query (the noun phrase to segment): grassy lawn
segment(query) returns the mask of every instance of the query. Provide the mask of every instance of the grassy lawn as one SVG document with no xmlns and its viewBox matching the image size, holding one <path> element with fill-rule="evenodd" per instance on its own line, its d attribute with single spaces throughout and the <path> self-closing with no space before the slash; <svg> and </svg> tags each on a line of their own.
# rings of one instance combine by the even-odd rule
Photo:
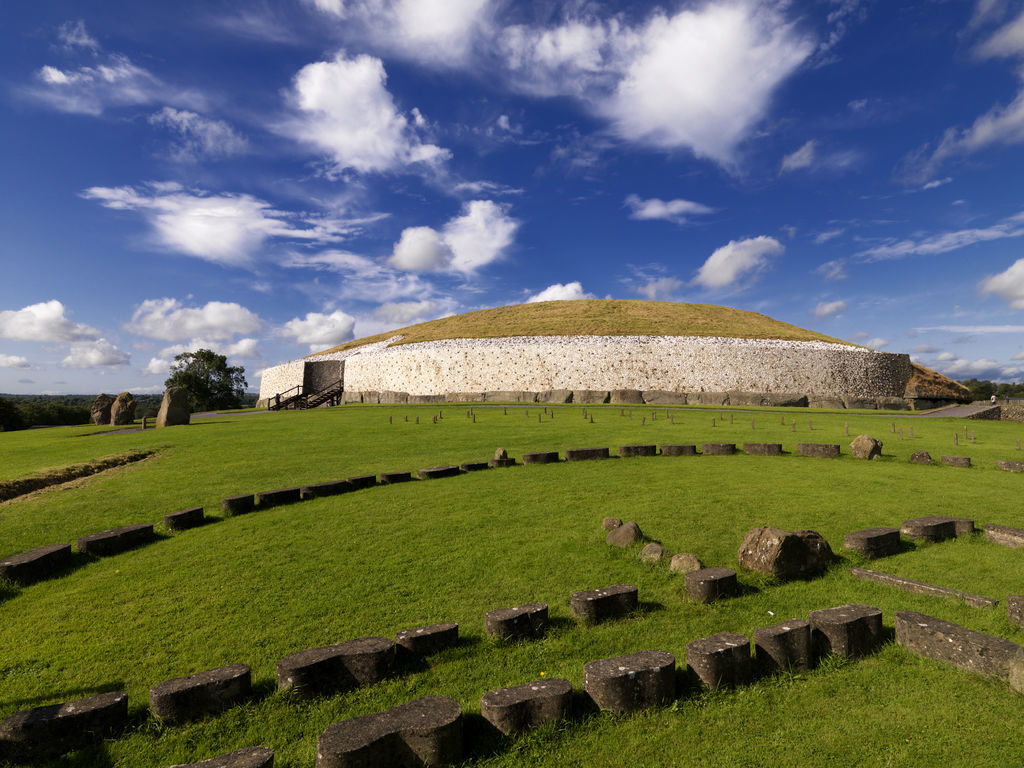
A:
<svg viewBox="0 0 1024 768">
<path fill-rule="evenodd" d="M 591 406 L 592 425 L 577 407 L 560 407 L 537 423 L 543 408 L 475 407 L 476 423 L 466 417 L 468 406 L 348 406 L 337 409 L 201 419 L 190 426 L 126 434 L 100 434 L 91 426 L 0 434 L 0 481 L 142 448 L 158 452 L 144 461 L 0 505 L 0 557 L 121 525 L 159 521 L 167 512 L 202 504 L 214 522 L 115 557 L 88 560 L 61 578 L 22 588 L 0 584 L 0 719 L 23 708 L 126 689 L 137 721 L 120 739 L 68 756 L 59 766 L 160 766 L 196 760 L 259 743 L 276 749 L 275 766 L 312 766 L 317 736 L 331 723 L 428 695 L 452 696 L 464 707 L 472 766 L 1006 765 L 1024 749 L 1024 700 L 1006 686 L 913 656 L 893 643 L 855 663 L 831 660 L 809 674 L 766 679 L 735 691 L 684 694 L 673 706 L 630 717 L 590 716 L 501 743 L 475 737 L 480 698 L 487 690 L 546 677 L 565 677 L 581 690 L 584 662 L 649 648 L 670 651 L 683 666 L 687 642 L 721 631 L 743 632 L 851 601 L 876 605 L 890 630 L 897 610 L 919 611 L 1022 643 L 1024 633 L 1008 624 L 1004 609 L 975 609 L 947 599 L 911 595 L 852 579 L 847 568 L 857 564 L 996 598 L 1023 592 L 1021 552 L 990 544 L 981 536 L 916 547 L 871 564 L 841 549 L 843 533 L 931 513 L 973 517 L 978 522 L 1024 527 L 1023 476 L 998 471 L 994 460 L 1024 458 L 1015 447 L 1024 425 L 846 413 L 672 409 L 674 425 L 657 409 Z M 707 565 L 733 566 L 745 531 L 761 525 L 816 529 L 842 558 L 822 579 L 784 584 L 742 572 L 743 596 L 706 606 L 687 601 L 681 577 L 605 544 L 600 519 L 610 515 L 632 520 L 672 552 L 693 552 Z M 518 458 L 523 452 L 642 443 L 745 442 L 782 442 L 785 457 L 658 457 L 510 468 L 372 489 L 226 519 L 219 516 L 220 498 L 251 491 L 489 458 L 499 445 Z M 290 652 L 442 621 L 458 621 L 463 643 L 379 685 L 304 702 L 274 690 L 274 664 Z M 147 713 L 148 690 L 161 681 L 229 663 L 251 664 L 258 696 L 250 703 L 189 725 L 165 727 Z M 642 610 L 627 620 L 580 628 L 570 617 L 571 592 L 619 583 L 638 585 Z M 498 645 L 482 632 L 485 611 L 535 601 L 548 602 L 553 625 L 543 640 Z M 972 457 L 973 469 L 910 465 L 906 459 L 916 450 Z M 863 431 L 885 441 L 884 457 L 869 463 L 849 457 L 848 443 Z M 791 455 L 797 442 L 840 443 L 845 455 L 836 461 Z M 965 422 L 977 441 L 962 439 Z"/>
</svg>

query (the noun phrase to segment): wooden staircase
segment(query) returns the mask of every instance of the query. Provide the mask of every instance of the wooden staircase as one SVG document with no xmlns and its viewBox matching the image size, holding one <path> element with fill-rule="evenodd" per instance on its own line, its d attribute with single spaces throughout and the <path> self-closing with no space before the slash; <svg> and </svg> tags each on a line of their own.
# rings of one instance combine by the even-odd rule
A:
<svg viewBox="0 0 1024 768">
<path fill-rule="evenodd" d="M 318 407 L 330 401 L 336 400 L 344 390 L 343 381 L 339 380 L 319 390 L 311 392 L 304 392 L 301 384 L 283 393 L 279 393 L 268 406 L 268 410 L 275 411 L 287 409 L 303 410 Z"/>
</svg>

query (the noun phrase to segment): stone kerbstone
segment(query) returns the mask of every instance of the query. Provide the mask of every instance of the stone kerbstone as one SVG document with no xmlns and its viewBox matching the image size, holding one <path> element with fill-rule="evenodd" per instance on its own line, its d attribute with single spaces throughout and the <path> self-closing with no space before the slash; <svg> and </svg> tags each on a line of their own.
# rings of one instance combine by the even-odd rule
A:
<svg viewBox="0 0 1024 768">
<path fill-rule="evenodd" d="M 505 391 L 488 391 L 484 393 L 486 402 L 516 402 L 533 403 L 537 401 L 538 392 L 517 390 L 511 391 Z"/>
<path fill-rule="evenodd" d="M 548 624 L 548 605 L 544 603 L 532 603 L 512 608 L 496 609 L 488 612 L 485 617 L 485 629 L 487 634 L 492 637 L 503 640 L 517 639 L 531 637 L 542 633 Z"/>
<path fill-rule="evenodd" d="M 1007 595 L 1006 602 L 1008 620 L 1013 624 L 1024 629 L 1024 595 Z"/>
<path fill-rule="evenodd" d="M 538 452 L 523 454 L 521 458 L 523 464 L 538 464 L 555 463 L 559 461 L 559 455 L 557 451 L 551 451 L 547 452 Z"/>
<path fill-rule="evenodd" d="M 301 501 L 301 493 L 299 487 L 289 488 L 257 492 L 256 497 L 258 505 L 261 509 L 289 504 Z"/>
<path fill-rule="evenodd" d="M 913 580 L 885 573 L 855 567 L 851 569 L 851 573 L 855 578 L 901 589 L 908 592 L 932 596 L 949 597 L 961 600 L 974 607 L 993 607 L 998 604 L 998 600 L 939 586 Z"/>
<path fill-rule="evenodd" d="M 572 399 L 572 403 L 591 404 L 599 404 L 608 403 L 610 396 L 610 391 L 604 390 L 581 390 L 573 390 Z"/>
<path fill-rule="evenodd" d="M 687 672 L 710 690 L 725 686 L 737 686 L 750 681 L 752 668 L 749 638 L 745 635 L 734 633 L 720 633 L 715 635 L 689 642 L 686 647 Z"/>
<path fill-rule="evenodd" d="M 383 712 L 344 720 L 328 727 L 320 736 L 317 743 L 316 768 L 369 768 L 373 766 L 392 768 L 416 768 L 423 765 L 446 766 L 461 762 L 463 758 L 463 725 L 461 708 L 457 702 L 446 697 L 429 696 L 408 702 Z"/>
<path fill-rule="evenodd" d="M 669 652 L 656 650 L 645 650 L 633 654 L 588 662 L 584 667 L 584 689 L 599 709 L 611 711 L 618 714 L 626 714 L 651 707 L 669 704 L 675 697 L 675 656 Z"/>
<path fill-rule="evenodd" d="M 446 622 L 438 624 L 403 630 L 397 633 L 395 642 L 397 646 L 416 656 L 427 656 L 458 645 L 458 624 L 454 622 Z"/>
<path fill-rule="evenodd" d="M 481 715 L 499 731 L 507 735 L 538 727 L 547 723 L 560 721 L 569 717 L 571 701 L 571 685 L 569 681 L 561 678 L 552 678 L 490 691 L 481 698 Z"/>
<path fill-rule="evenodd" d="M 489 461 L 475 461 L 473 462 L 465 462 L 460 465 L 460 469 L 464 472 L 471 472 L 485 470 L 491 468 Z"/>
<path fill-rule="evenodd" d="M 970 468 L 971 464 L 971 460 L 969 457 L 947 456 L 942 456 L 941 459 L 942 463 L 950 466 L 962 468 Z"/>
<path fill-rule="evenodd" d="M 729 404 L 729 395 L 725 392 L 703 391 L 705 392 L 687 392 L 687 398 L 688 404 L 693 404 L 723 406 Z"/>
<path fill-rule="evenodd" d="M 641 456 L 646 457 L 657 456 L 657 445 L 651 445 L 628 445 L 620 446 L 619 453 L 620 457 L 637 457 Z"/>
<path fill-rule="evenodd" d="M 133 396 L 127 392 L 121 392 L 115 399 L 111 407 L 111 425 L 129 425 L 133 423 L 135 418 L 136 402 Z"/>
<path fill-rule="evenodd" d="M 657 405 L 687 405 L 687 393 L 662 390 L 646 390 L 642 392 L 643 399 L 646 404 Z"/>
<path fill-rule="evenodd" d="M 875 527 L 852 532 L 844 535 L 844 548 L 859 552 L 869 558 L 885 557 L 898 553 L 900 546 L 900 533 L 898 529 L 885 527 Z"/>
<path fill-rule="evenodd" d="M 605 539 L 608 544 L 622 548 L 625 548 L 643 540 L 643 535 L 638 525 L 632 521 L 627 521 L 609 532 Z"/>
<path fill-rule="evenodd" d="M 253 511 L 255 507 L 255 498 L 254 494 L 247 494 L 236 496 L 228 497 L 221 499 L 221 510 L 233 516 L 248 513 Z"/>
<path fill-rule="evenodd" d="M 883 639 L 882 630 L 882 612 L 874 607 L 861 604 L 850 604 L 833 608 L 813 611 L 807 617 L 812 628 L 812 643 L 819 655 L 831 653 L 841 656 L 854 658 L 870 654 L 880 645 Z"/>
<path fill-rule="evenodd" d="M 993 524 L 988 524 L 984 526 L 985 536 L 987 540 L 1001 545 L 1013 548 L 1024 548 L 1024 530 Z"/>
<path fill-rule="evenodd" d="M 67 752 L 87 746 L 115 733 L 128 723 L 128 695 L 124 692 L 112 692 L 70 702 L 22 710 L 0 721 L 0 758 L 14 762 L 37 762 L 53 759 Z"/>
<path fill-rule="evenodd" d="M 694 445 L 661 445 L 661 454 L 664 456 L 693 456 L 697 455 L 696 446 Z"/>
<path fill-rule="evenodd" d="M 348 480 L 336 480 L 302 486 L 300 488 L 300 495 L 303 500 L 337 495 L 348 492 L 355 489 Z"/>
<path fill-rule="evenodd" d="M 488 463 L 491 468 L 501 468 L 515 466 L 517 461 L 513 458 L 506 458 L 502 459 L 491 459 Z"/>
<path fill-rule="evenodd" d="M 167 768 L 269 768 L 273 767 L 274 750 L 263 747 L 247 747 L 233 752 L 198 762 L 170 766 Z"/>
<path fill-rule="evenodd" d="M 34 549 L 27 552 L 6 557 L 0 561 L 0 578 L 5 578 L 18 584 L 27 585 L 48 578 L 69 566 L 72 561 L 71 544 L 59 544 Z"/>
<path fill-rule="evenodd" d="M 749 570 L 775 576 L 780 579 L 809 578 L 822 574 L 835 558 L 826 540 L 819 533 L 810 530 L 796 531 L 786 531 L 774 526 L 768 526 L 751 530 L 746 535 L 738 551 L 739 566 Z"/>
<path fill-rule="evenodd" d="M 937 542 L 956 537 L 956 521 L 952 518 L 946 516 L 930 515 L 907 520 L 902 523 L 900 530 L 903 535 L 919 540 Z"/>
<path fill-rule="evenodd" d="M 606 531 L 611 531 L 621 526 L 623 522 L 620 518 L 612 517 L 605 517 L 602 522 L 602 529 Z"/>
<path fill-rule="evenodd" d="M 928 451 L 921 450 L 913 453 L 909 458 L 909 462 L 914 464 L 927 465 L 932 464 L 932 458 Z"/>
<path fill-rule="evenodd" d="M 747 454 L 769 456 L 778 456 L 782 454 L 782 445 L 777 443 L 744 443 L 742 447 L 743 452 Z"/>
<path fill-rule="evenodd" d="M 955 534 L 958 537 L 967 535 L 971 535 L 977 532 L 974 520 L 966 518 L 953 518 L 954 522 Z"/>
<path fill-rule="evenodd" d="M 580 621 L 587 623 L 596 623 L 606 620 L 623 618 L 638 609 L 638 588 L 633 585 L 615 585 L 605 588 L 576 592 L 571 595 L 570 606 L 572 615 Z"/>
<path fill-rule="evenodd" d="M 459 475 L 461 471 L 459 467 L 455 465 L 444 466 L 428 468 L 418 470 L 418 477 L 423 480 L 432 479 L 437 479 L 451 477 Z"/>
<path fill-rule="evenodd" d="M 1018 651 L 1011 663 L 1008 679 L 1011 689 L 1019 693 L 1024 693 L 1024 649 Z"/>
<path fill-rule="evenodd" d="M 181 723 L 224 710 L 243 701 L 251 696 L 251 671 L 248 665 L 234 664 L 198 673 L 190 676 L 168 680 L 150 689 L 150 705 L 154 714 L 167 723 Z"/>
<path fill-rule="evenodd" d="M 851 409 L 867 409 L 872 410 L 877 409 L 877 403 L 874 398 L 852 397 L 842 397 L 844 408 Z"/>
<path fill-rule="evenodd" d="M 711 567 L 685 573 L 685 587 L 691 600 L 707 603 L 723 598 L 735 596 L 738 590 L 737 575 L 734 570 L 722 567 Z"/>
<path fill-rule="evenodd" d="M 483 392 L 451 392 L 445 394 L 445 402 L 452 403 L 461 403 L 465 402 L 474 403 L 484 402 L 485 398 Z"/>
<path fill-rule="evenodd" d="M 669 554 L 662 545 L 655 542 L 651 542 L 644 546 L 639 555 L 639 559 L 643 562 L 650 563 L 655 563 L 659 562 Z"/>
<path fill-rule="evenodd" d="M 881 456 L 882 452 L 883 443 L 868 434 L 863 434 L 856 437 L 850 444 L 851 453 L 854 457 L 869 460 Z"/>
<path fill-rule="evenodd" d="M 278 690 L 290 690 L 302 699 L 377 683 L 383 680 L 392 673 L 395 661 L 395 643 L 388 638 L 378 637 L 365 637 L 326 647 L 310 649 L 290 654 L 279 661 L 276 668 Z"/>
<path fill-rule="evenodd" d="M 564 452 L 566 461 L 574 461 L 604 459 L 609 458 L 609 450 L 606 446 L 602 448 L 568 449 Z"/>
<path fill-rule="evenodd" d="M 827 397 L 813 396 L 808 398 L 808 407 L 819 409 L 836 410 L 845 409 L 846 407 L 842 399 L 837 397 Z"/>
<path fill-rule="evenodd" d="M 803 619 L 792 619 L 781 623 L 757 629 L 754 635 L 756 667 L 764 674 L 787 671 L 807 672 L 810 668 L 812 659 L 811 624 Z"/>
<path fill-rule="evenodd" d="M 688 553 L 681 553 L 673 556 L 670 562 L 669 568 L 670 572 L 677 573 L 681 572 L 685 574 L 693 571 L 697 571 L 703 569 L 704 565 L 695 555 Z"/>
<path fill-rule="evenodd" d="M 798 443 L 796 447 L 796 452 L 801 455 L 819 458 L 835 458 L 840 456 L 840 446 L 832 444 L 802 443 Z"/>
<path fill-rule="evenodd" d="M 369 475 L 355 476 L 347 477 L 347 481 L 353 490 L 360 490 L 374 487 L 377 483 L 377 477 L 374 473 Z"/>
<path fill-rule="evenodd" d="M 378 400 L 379 404 L 407 404 L 409 401 L 409 392 L 385 390 L 378 393 Z"/>
<path fill-rule="evenodd" d="M 618 389 L 610 391 L 609 398 L 609 402 L 615 404 L 634 404 L 641 405 L 645 402 L 643 394 L 640 390 L 632 389 Z"/>
<path fill-rule="evenodd" d="M 563 404 L 572 402 L 574 394 L 572 390 L 545 390 L 537 393 L 537 402 L 542 403 L 548 403 Z"/>
<path fill-rule="evenodd" d="M 1011 664 L 1021 649 L 1017 644 L 1005 639 L 977 632 L 946 621 L 915 612 L 902 611 L 896 613 L 895 624 L 897 642 L 912 652 L 925 657 L 945 662 L 974 674 L 1008 680 Z"/>
<path fill-rule="evenodd" d="M 91 422 L 95 425 L 106 425 L 110 424 L 111 418 L 111 406 L 113 405 L 115 398 L 102 392 L 96 398 L 91 406 L 90 415 Z"/>
<path fill-rule="evenodd" d="M 182 387 L 169 387 L 164 393 L 156 419 L 155 426 L 158 428 L 190 424 L 191 406 L 188 390 Z"/>
<path fill-rule="evenodd" d="M 137 524 L 116 529 L 109 530 L 89 535 L 78 539 L 76 543 L 77 548 L 80 553 L 101 557 L 113 555 L 153 541 L 155 537 L 153 524 Z"/>
<path fill-rule="evenodd" d="M 395 484 L 404 482 L 408 482 L 412 480 L 412 473 L 407 471 L 405 472 L 395 472 L 381 473 L 379 479 L 381 484 Z"/>
<path fill-rule="evenodd" d="M 736 447 L 735 444 L 723 443 L 704 443 L 702 446 L 702 455 L 734 455 L 736 451 Z"/>
<path fill-rule="evenodd" d="M 996 460 L 996 467 L 1004 471 L 1015 472 L 1024 472 L 1024 461 L 1002 460 Z"/>
<path fill-rule="evenodd" d="M 434 395 L 430 394 L 424 395 L 418 395 L 410 394 L 408 398 L 408 404 L 437 404 L 444 403 L 445 399 L 444 395 Z"/>
<path fill-rule="evenodd" d="M 168 530 L 178 531 L 200 526 L 205 522 L 204 511 L 204 507 L 193 507 L 164 515 L 164 523 Z"/>
</svg>

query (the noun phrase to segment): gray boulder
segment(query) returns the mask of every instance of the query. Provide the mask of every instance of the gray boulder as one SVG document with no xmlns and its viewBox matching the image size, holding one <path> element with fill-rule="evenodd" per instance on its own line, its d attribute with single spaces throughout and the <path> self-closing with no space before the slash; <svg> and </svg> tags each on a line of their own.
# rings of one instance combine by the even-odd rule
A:
<svg viewBox="0 0 1024 768">
<path fill-rule="evenodd" d="M 135 418 L 136 403 L 133 396 L 127 392 L 121 392 L 111 405 L 110 425 L 129 425 L 133 423 Z"/>
<path fill-rule="evenodd" d="M 660 544 L 652 542 L 643 547 L 639 555 L 640 560 L 647 563 L 655 563 L 659 562 L 670 554 Z"/>
<path fill-rule="evenodd" d="M 602 522 L 602 529 L 606 531 L 611 531 L 621 526 L 623 522 L 620 518 L 612 517 L 605 517 Z"/>
<path fill-rule="evenodd" d="M 869 460 L 881 455 L 883 443 L 869 435 L 865 434 L 861 434 L 853 440 L 850 444 L 851 453 L 854 457 Z"/>
<path fill-rule="evenodd" d="M 106 425 L 111 423 L 111 408 L 116 399 L 111 396 L 101 392 L 94 401 L 91 407 L 90 417 L 93 424 L 98 425 Z"/>
<path fill-rule="evenodd" d="M 749 531 L 737 553 L 740 566 L 749 570 L 775 576 L 780 579 L 806 578 L 821 575 L 835 558 L 828 543 L 819 533 L 810 530 L 796 531 L 786 531 L 774 526 L 766 526 Z"/>
<path fill-rule="evenodd" d="M 913 453 L 909 458 L 910 463 L 928 465 L 932 464 L 932 458 L 927 451 L 921 450 Z"/>
<path fill-rule="evenodd" d="M 704 565 L 695 555 L 688 553 L 681 553 L 672 557 L 669 568 L 670 572 L 677 572 L 688 573 L 704 569 Z"/>
<path fill-rule="evenodd" d="M 611 545 L 624 548 L 641 541 L 643 537 L 642 533 L 638 525 L 634 521 L 629 521 L 609 532 L 606 538 L 606 542 Z"/>
<path fill-rule="evenodd" d="M 170 387 L 165 391 L 156 420 L 156 428 L 180 425 L 186 425 L 190 423 L 191 406 L 188 391 L 181 387 Z"/>
</svg>

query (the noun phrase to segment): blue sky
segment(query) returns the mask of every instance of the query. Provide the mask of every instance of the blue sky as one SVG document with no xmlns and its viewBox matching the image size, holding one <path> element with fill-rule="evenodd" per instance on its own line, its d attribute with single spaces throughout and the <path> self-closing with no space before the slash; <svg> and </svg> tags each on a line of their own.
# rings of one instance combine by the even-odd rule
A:
<svg viewBox="0 0 1024 768">
<path fill-rule="evenodd" d="M 951 376 L 1022 380 L 1024 372 L 1024 5 L 996 0 L 826 0 L 629 3 L 489 0 L 317 0 L 162 3 L 10 0 L 0 13 L 0 392 L 160 392 L 175 353 L 209 346 L 245 367 L 251 389 L 267 366 L 354 338 L 453 313 L 548 298 L 640 298 L 722 304 L 747 309 L 886 351 L 902 352 Z"/>
</svg>

